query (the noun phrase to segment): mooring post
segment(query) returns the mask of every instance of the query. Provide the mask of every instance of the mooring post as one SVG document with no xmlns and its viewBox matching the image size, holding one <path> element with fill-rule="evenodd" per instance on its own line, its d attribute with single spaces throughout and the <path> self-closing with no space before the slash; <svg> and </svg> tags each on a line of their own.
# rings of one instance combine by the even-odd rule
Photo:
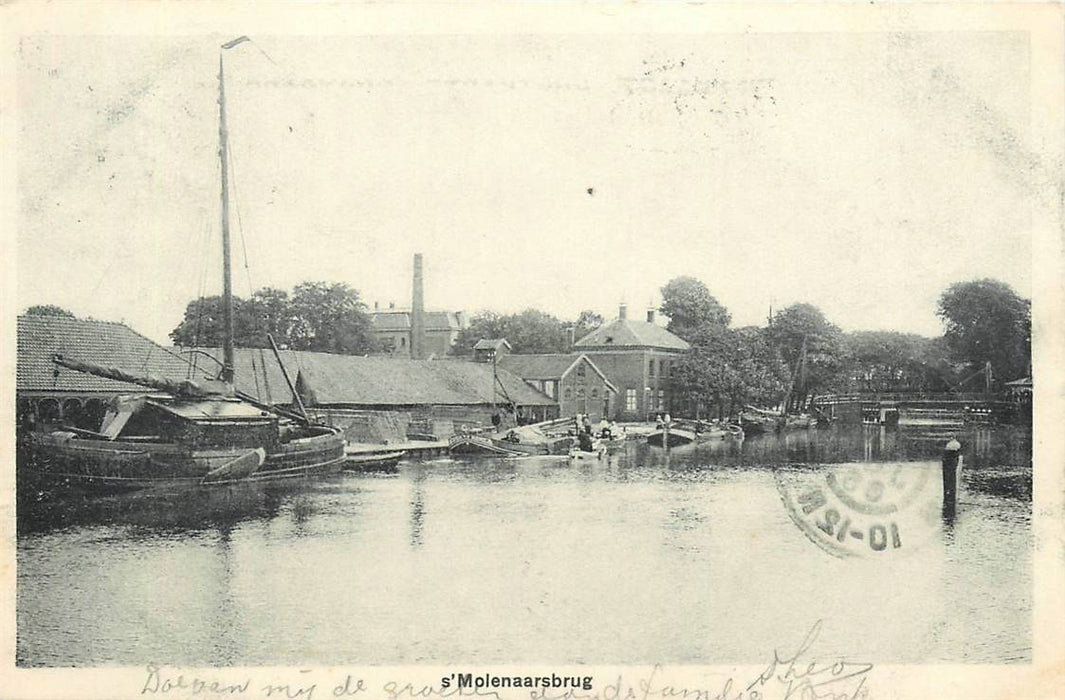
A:
<svg viewBox="0 0 1065 700">
<path fill-rule="evenodd" d="M 961 444 L 952 436 L 943 449 L 942 465 L 943 491 L 943 517 L 948 522 L 952 522 L 956 511 Z"/>
</svg>

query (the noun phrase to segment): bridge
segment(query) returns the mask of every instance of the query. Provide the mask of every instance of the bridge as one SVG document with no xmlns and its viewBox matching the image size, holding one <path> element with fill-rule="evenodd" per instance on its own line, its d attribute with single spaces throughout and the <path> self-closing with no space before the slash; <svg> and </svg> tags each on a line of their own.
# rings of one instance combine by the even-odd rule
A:
<svg viewBox="0 0 1065 700">
<path fill-rule="evenodd" d="M 834 420 L 863 422 L 887 425 L 961 425 L 967 422 L 991 422 L 1007 418 L 1015 404 L 1000 394 L 981 392 L 962 393 L 954 392 L 855 392 L 850 393 L 815 396 L 812 400 L 812 405 Z"/>
</svg>

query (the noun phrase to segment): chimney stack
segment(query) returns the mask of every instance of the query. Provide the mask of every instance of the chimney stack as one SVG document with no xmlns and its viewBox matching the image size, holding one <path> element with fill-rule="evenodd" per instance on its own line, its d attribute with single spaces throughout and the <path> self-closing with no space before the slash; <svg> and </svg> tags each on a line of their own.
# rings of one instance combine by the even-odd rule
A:
<svg viewBox="0 0 1065 700">
<path fill-rule="evenodd" d="M 618 316 L 619 320 L 625 320 L 627 317 L 627 307 L 625 303 L 621 303 L 619 306 Z"/>
<path fill-rule="evenodd" d="M 648 308 L 646 318 L 648 323 L 655 323 L 655 308 Z"/>
<path fill-rule="evenodd" d="M 421 253 L 415 253 L 413 261 L 413 286 L 411 316 L 411 333 L 410 346 L 412 359 L 424 359 L 424 303 L 423 280 L 423 262 Z"/>
</svg>

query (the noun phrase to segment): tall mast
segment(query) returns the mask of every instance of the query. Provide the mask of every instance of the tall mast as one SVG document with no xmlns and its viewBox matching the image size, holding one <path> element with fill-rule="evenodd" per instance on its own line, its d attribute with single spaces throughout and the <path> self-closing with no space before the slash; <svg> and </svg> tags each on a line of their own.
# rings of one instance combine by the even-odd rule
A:
<svg viewBox="0 0 1065 700">
<path fill-rule="evenodd" d="M 221 375 L 222 380 L 228 384 L 232 384 L 234 380 L 234 331 L 231 271 L 231 256 L 229 222 L 228 177 L 228 145 L 226 121 L 224 82 L 223 52 L 245 41 L 249 40 L 247 36 L 242 36 L 222 45 L 219 57 L 219 154 L 221 164 L 221 221 L 223 256 L 223 365 Z"/>
<path fill-rule="evenodd" d="M 220 51 L 219 60 L 219 104 L 220 108 L 219 133 L 219 155 L 221 162 L 221 221 L 223 261 L 223 364 L 221 376 L 224 382 L 232 384 L 234 379 L 233 307 L 231 273 L 231 255 L 229 223 L 228 176 L 227 170 L 228 154 L 224 84 L 223 55 Z"/>
</svg>

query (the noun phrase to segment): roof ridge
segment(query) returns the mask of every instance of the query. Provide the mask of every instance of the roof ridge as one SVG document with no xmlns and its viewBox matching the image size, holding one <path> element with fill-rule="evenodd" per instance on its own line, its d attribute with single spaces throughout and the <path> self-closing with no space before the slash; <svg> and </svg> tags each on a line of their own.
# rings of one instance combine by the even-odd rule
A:
<svg viewBox="0 0 1065 700">
<path fill-rule="evenodd" d="M 119 326 L 133 330 L 124 322 L 107 320 L 103 319 L 57 316 L 29 314 L 19 314 L 17 320 L 28 320 L 32 319 L 47 322 L 86 323 L 105 324 Z"/>
</svg>

